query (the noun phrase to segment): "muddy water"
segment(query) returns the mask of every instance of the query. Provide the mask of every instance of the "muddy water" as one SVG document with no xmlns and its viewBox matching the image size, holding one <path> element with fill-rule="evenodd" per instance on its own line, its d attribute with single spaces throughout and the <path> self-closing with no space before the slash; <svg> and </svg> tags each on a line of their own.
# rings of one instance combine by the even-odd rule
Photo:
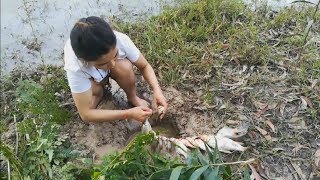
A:
<svg viewBox="0 0 320 180">
<path fill-rule="evenodd" d="M 1 0 L 1 68 L 2 72 L 9 72 L 15 67 L 23 66 L 24 67 L 33 67 L 42 64 L 50 64 L 63 65 L 63 60 L 62 56 L 64 43 L 68 37 L 71 28 L 75 21 L 82 17 L 93 15 L 98 16 L 102 16 L 108 19 L 112 17 L 126 21 L 134 22 L 135 21 L 144 20 L 151 15 L 155 15 L 162 11 L 166 5 L 173 5 L 174 0 L 121 0 L 117 1 L 107 0 L 71 0 L 67 1 L 61 0 L 40 0 L 36 1 L 26 0 Z M 252 8 L 265 3 L 275 9 L 290 5 L 293 0 L 268 0 L 264 1 L 258 0 L 245 0 L 245 3 L 252 4 Z M 311 0 L 312 3 L 318 0 Z"/>
<path fill-rule="evenodd" d="M 177 137 L 179 134 L 178 130 L 172 125 L 174 124 L 164 122 L 163 123 L 159 123 L 155 125 L 152 126 L 152 129 L 158 134 L 162 136 L 169 137 L 167 138 L 173 137 Z M 131 133 L 127 139 L 126 144 L 128 144 L 136 135 L 140 133 L 140 130 L 135 130 L 137 131 L 131 132 Z"/>
<path fill-rule="evenodd" d="M 75 21 L 82 17 L 91 16 L 102 16 L 106 19 L 112 17 L 131 22 L 147 18 L 152 15 L 158 14 L 163 9 L 165 5 L 170 4 L 172 0 L 121 0 L 117 1 L 107 0 L 72 0 L 68 1 L 60 0 L 40 0 L 36 1 L 26 0 L 3 0 L 1 3 L 1 70 L 5 72 L 11 71 L 14 67 L 21 66 L 35 66 L 43 63 L 50 64 L 62 65 L 63 61 L 62 54 L 64 44 Z M 40 48 L 35 47 L 35 43 L 40 44 Z"/>
<path fill-rule="evenodd" d="M 250 5 L 255 9 L 255 8 L 260 6 L 262 5 L 266 5 L 270 7 L 274 10 L 278 10 L 287 6 L 291 6 L 292 4 L 295 0 L 245 0 L 243 1 Z M 319 2 L 316 0 L 307 0 L 310 2 L 315 3 Z"/>
</svg>

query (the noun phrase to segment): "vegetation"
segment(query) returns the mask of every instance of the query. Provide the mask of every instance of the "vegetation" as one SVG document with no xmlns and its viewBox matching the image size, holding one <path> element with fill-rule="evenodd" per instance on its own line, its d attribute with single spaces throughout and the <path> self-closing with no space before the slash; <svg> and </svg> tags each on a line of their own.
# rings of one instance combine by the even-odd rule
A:
<svg viewBox="0 0 320 180">
<path fill-rule="evenodd" d="M 140 134 L 129 144 L 121 154 L 112 155 L 106 156 L 100 167 L 95 170 L 94 179 L 98 179 L 102 175 L 108 179 L 179 179 L 177 178 L 184 179 L 230 179 L 234 177 L 231 171 L 230 165 L 227 163 L 223 163 L 219 152 L 216 148 L 214 152 L 212 152 L 207 149 L 208 154 L 204 155 L 198 150 L 191 153 L 186 162 L 184 162 L 177 158 L 172 160 L 172 157 L 153 153 L 146 149 L 146 145 L 150 145 L 153 141 L 154 136 L 151 132 L 150 134 Z M 244 178 L 248 180 L 248 172 L 244 173 Z"/>
</svg>

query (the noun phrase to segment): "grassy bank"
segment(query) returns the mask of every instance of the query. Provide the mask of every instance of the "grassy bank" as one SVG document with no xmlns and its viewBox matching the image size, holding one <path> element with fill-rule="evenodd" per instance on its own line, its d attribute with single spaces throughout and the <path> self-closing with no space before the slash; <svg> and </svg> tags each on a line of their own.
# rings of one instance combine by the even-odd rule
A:
<svg viewBox="0 0 320 180">
<path fill-rule="evenodd" d="M 238 1 L 200 1 L 191 5 L 181 7 L 178 11 L 175 9 L 169 10 L 158 16 L 152 18 L 148 22 L 144 22 L 135 24 L 116 24 L 118 29 L 129 34 L 145 54 L 147 58 L 157 70 L 164 84 L 171 84 L 181 85 L 188 84 L 190 81 L 199 85 L 203 85 L 208 82 L 201 83 L 197 82 L 199 78 L 210 75 L 211 81 L 207 83 L 219 82 L 221 78 L 221 65 L 225 68 L 246 65 L 263 67 L 277 63 L 285 63 L 293 71 L 299 72 L 300 74 L 308 74 L 308 78 L 317 78 L 319 74 L 319 51 L 317 38 L 319 34 L 319 22 L 316 20 L 312 27 L 309 35 L 307 39 L 307 45 L 303 47 L 301 58 L 297 60 L 300 47 L 304 46 L 303 41 L 308 22 L 315 12 L 313 7 L 306 8 L 302 10 L 297 10 L 293 8 L 288 8 L 276 13 L 267 7 L 263 7 L 253 12 L 242 3 Z M 318 20 L 320 15 L 318 11 L 315 16 Z"/>
</svg>

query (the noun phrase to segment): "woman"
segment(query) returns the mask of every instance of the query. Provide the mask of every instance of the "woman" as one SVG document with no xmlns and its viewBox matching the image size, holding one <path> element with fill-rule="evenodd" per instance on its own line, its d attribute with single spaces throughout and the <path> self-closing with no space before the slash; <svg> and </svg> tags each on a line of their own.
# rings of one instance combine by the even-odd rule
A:
<svg viewBox="0 0 320 180">
<path fill-rule="evenodd" d="M 91 16 L 91 17 L 80 19 L 74 26 L 71 32 L 70 38 L 66 43 L 64 49 L 64 56 L 65 64 L 64 69 L 66 70 L 69 85 L 76 106 L 82 119 L 86 121 L 95 122 L 103 122 L 129 118 L 142 122 L 152 114 L 152 110 L 148 108 L 148 103 L 144 100 L 138 97 L 136 93 L 135 76 L 133 69 L 133 64 L 138 68 L 147 82 L 150 86 L 154 94 L 154 100 L 153 105 L 155 110 L 160 105 L 164 107 L 164 112 L 160 118 L 162 118 L 167 109 L 167 103 L 159 86 L 154 70 L 128 36 L 122 33 L 112 30 L 106 21 L 98 17 Z M 96 108 L 103 95 L 103 91 L 109 76 L 114 79 L 125 92 L 130 103 L 135 107 L 130 109 L 122 110 L 104 110 Z"/>
</svg>

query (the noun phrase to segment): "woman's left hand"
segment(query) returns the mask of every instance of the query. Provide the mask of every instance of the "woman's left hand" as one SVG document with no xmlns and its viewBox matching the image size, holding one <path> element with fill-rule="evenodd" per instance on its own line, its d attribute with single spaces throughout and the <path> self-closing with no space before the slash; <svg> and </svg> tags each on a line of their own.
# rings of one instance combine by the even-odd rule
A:
<svg viewBox="0 0 320 180">
<path fill-rule="evenodd" d="M 158 111 L 158 107 L 161 106 L 165 107 L 164 108 L 161 114 L 160 113 L 160 118 L 161 120 L 164 116 L 167 110 L 168 106 L 166 99 L 162 93 L 161 91 L 159 92 L 155 92 L 154 95 L 153 107 L 156 112 Z"/>
</svg>

